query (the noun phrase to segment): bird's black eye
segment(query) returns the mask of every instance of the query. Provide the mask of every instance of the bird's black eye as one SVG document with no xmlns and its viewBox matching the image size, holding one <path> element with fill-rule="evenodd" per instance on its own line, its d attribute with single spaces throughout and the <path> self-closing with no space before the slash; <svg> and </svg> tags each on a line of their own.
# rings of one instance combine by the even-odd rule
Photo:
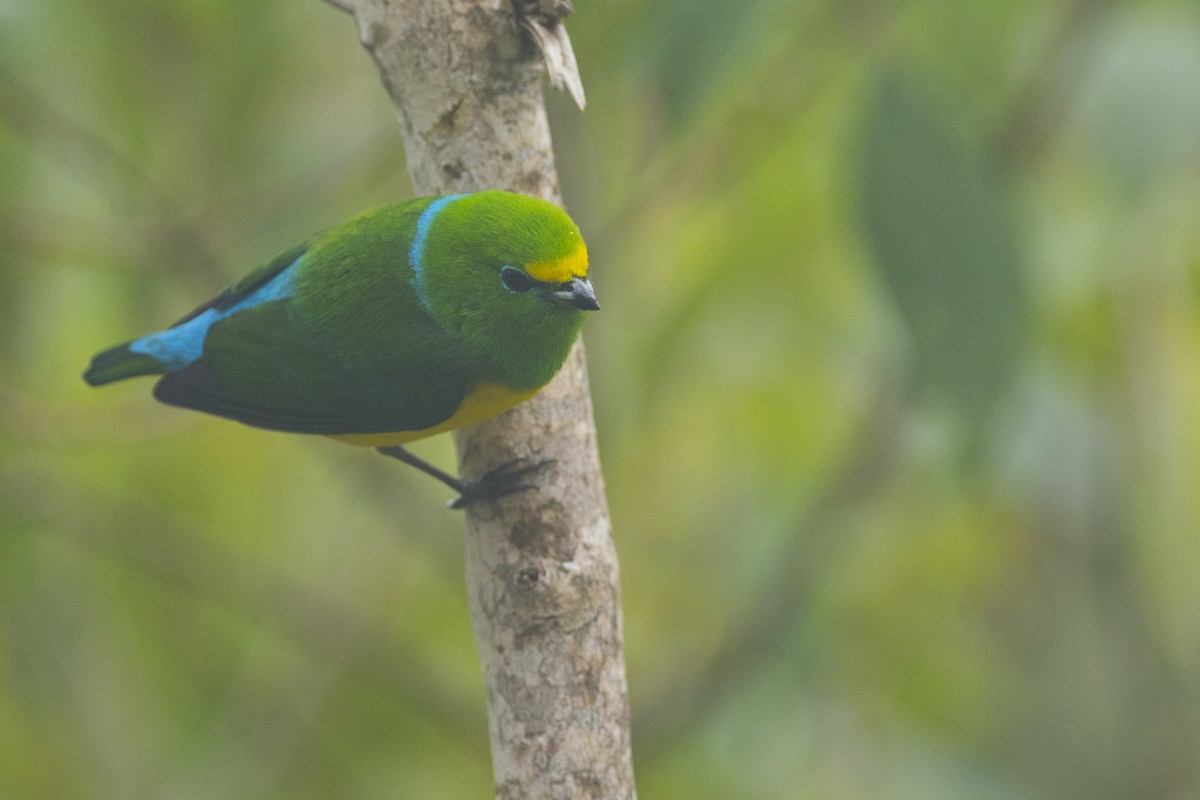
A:
<svg viewBox="0 0 1200 800">
<path fill-rule="evenodd" d="M 504 266 L 500 273 L 501 280 L 506 288 L 513 292 L 519 293 L 524 292 L 531 288 L 533 284 L 532 279 L 524 272 L 516 268 L 509 266 Z"/>
</svg>

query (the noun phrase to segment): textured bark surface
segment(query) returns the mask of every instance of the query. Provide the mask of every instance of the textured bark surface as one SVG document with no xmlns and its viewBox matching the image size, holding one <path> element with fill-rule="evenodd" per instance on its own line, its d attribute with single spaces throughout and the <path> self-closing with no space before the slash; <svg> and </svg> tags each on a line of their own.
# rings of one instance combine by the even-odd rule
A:
<svg viewBox="0 0 1200 800">
<path fill-rule="evenodd" d="M 617 564 L 596 444 L 583 347 L 579 343 L 559 374 L 539 396 L 497 419 L 456 433 L 460 473 L 469 478 L 516 457 L 554 458 L 554 465 L 535 477 L 536 489 L 493 502 L 479 503 L 467 509 L 466 564 L 470 609 L 486 687 L 497 798 L 634 798 Z M 443 194 L 501 187 L 561 203 L 542 94 L 540 53 L 522 31 L 509 0 L 356 0 L 353 5 L 363 44 L 372 55 L 398 111 L 412 184 L 419 194 Z"/>
</svg>

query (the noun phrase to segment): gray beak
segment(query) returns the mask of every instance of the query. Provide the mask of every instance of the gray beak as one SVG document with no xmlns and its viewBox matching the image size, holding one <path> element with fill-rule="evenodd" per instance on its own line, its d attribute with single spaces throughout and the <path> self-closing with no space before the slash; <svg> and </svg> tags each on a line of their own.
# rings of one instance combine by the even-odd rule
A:
<svg viewBox="0 0 1200 800">
<path fill-rule="evenodd" d="M 592 284 L 587 279 L 574 278 L 568 282 L 560 284 L 548 293 L 548 297 L 552 302 L 561 307 L 587 311 L 595 311 L 600 309 Z"/>
</svg>

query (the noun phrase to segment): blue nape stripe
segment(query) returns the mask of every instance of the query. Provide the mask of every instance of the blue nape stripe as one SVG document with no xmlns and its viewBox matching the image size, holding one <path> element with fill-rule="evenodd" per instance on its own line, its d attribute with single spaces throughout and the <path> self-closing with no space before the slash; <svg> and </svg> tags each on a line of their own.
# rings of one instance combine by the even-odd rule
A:
<svg viewBox="0 0 1200 800">
<path fill-rule="evenodd" d="M 450 203 L 467 195 L 459 194 L 442 197 L 431 203 L 422 213 L 418 220 L 414 239 L 409 252 L 409 263 L 413 273 L 413 286 L 422 305 L 426 310 L 430 310 L 430 303 L 424 282 L 424 266 L 423 259 L 425 247 L 431 225 L 435 217 Z"/>
<path fill-rule="evenodd" d="M 132 342 L 128 347 L 132 352 L 151 356 L 161 362 L 166 369 L 172 372 L 184 369 L 202 355 L 205 338 L 209 330 L 214 323 L 235 313 L 267 302 L 289 298 L 295 295 L 295 272 L 297 260 L 257 289 L 225 310 L 208 309 L 191 320 L 167 330 L 146 335 Z"/>
</svg>

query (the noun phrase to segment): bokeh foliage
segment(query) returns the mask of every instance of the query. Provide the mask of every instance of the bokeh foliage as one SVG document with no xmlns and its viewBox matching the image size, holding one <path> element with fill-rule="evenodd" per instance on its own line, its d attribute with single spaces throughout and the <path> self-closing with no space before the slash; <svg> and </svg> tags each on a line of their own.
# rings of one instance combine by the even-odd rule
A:
<svg viewBox="0 0 1200 800">
<path fill-rule="evenodd" d="M 871 0 L 860 2 L 587 0 L 570 22 L 591 105 L 580 115 L 562 95 L 548 97 L 566 198 L 589 240 L 602 310 L 587 327 L 594 397 L 621 561 L 638 780 L 644 798 L 1183 798 L 1200 796 L 1200 128 L 1200 7 L 1194 2 Z M 0 798 L 466 798 L 491 794 L 484 706 L 461 580 L 461 521 L 441 507 L 445 489 L 368 453 L 322 440 L 265 433 L 155 405 L 143 380 L 93 393 L 77 377 L 93 351 L 171 321 L 253 265 L 320 227 L 408 191 L 393 113 L 350 20 L 315 0 L 6 0 L 0 13 Z M 449 441 L 432 440 L 419 451 L 449 466 Z"/>
</svg>

